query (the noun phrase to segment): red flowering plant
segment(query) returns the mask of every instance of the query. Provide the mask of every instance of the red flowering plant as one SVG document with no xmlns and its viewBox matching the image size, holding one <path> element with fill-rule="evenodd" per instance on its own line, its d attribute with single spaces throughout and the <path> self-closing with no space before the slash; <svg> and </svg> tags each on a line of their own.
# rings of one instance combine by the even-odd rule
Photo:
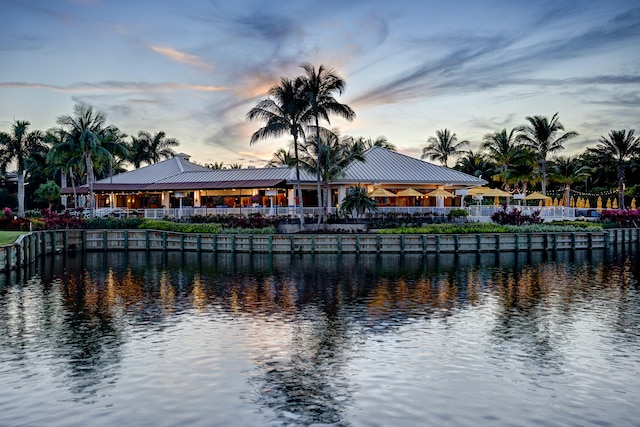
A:
<svg viewBox="0 0 640 427">
<path fill-rule="evenodd" d="M 624 227 L 636 227 L 640 226 L 640 208 L 634 210 L 628 209 L 621 209 L 603 210 L 600 214 L 600 220 L 606 225 Z"/>
<path fill-rule="evenodd" d="M 44 228 L 49 230 L 56 229 L 77 229 L 86 228 L 87 222 L 82 218 L 78 216 L 72 216 L 68 211 L 62 214 L 46 209 L 42 209 L 42 219 L 44 222 Z"/>
<path fill-rule="evenodd" d="M 30 231 L 30 220 L 26 218 L 18 218 L 16 213 L 13 212 L 11 208 L 5 207 L 2 212 L 2 215 L 0 215 L 0 229 L 4 230 L 21 231 Z"/>
</svg>

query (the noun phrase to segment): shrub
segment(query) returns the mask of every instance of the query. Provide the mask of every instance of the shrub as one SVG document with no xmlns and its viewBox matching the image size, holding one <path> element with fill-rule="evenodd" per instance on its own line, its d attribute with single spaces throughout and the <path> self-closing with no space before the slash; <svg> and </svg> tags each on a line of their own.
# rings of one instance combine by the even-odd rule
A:
<svg viewBox="0 0 640 427">
<path fill-rule="evenodd" d="M 634 210 L 628 209 L 621 209 L 603 210 L 600 214 L 600 221 L 609 226 L 615 226 L 615 225 L 623 227 L 636 226 L 640 226 L 640 208 Z"/>
<path fill-rule="evenodd" d="M 57 213 L 48 209 L 43 209 L 41 213 L 44 224 L 44 228 L 48 230 L 55 229 L 79 229 L 86 228 L 88 222 L 79 216 L 72 216 L 68 211 L 62 214 Z"/>
<path fill-rule="evenodd" d="M 531 215 L 521 213 L 523 212 L 518 208 L 514 207 L 509 210 L 504 209 L 493 213 L 491 216 L 491 220 L 496 223 L 502 225 L 517 225 L 536 224 L 540 224 L 544 221 L 540 216 L 542 211 L 538 210 L 534 211 Z"/>
<path fill-rule="evenodd" d="M 144 220 L 143 218 L 111 218 L 107 217 L 105 218 L 94 218 L 88 221 L 87 228 L 94 229 L 137 229 Z"/>
</svg>

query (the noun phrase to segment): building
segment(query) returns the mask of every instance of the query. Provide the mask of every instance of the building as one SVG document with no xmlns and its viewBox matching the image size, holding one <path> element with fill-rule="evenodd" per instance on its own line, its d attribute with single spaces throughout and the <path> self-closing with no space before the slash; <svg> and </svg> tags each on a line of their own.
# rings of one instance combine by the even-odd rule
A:
<svg viewBox="0 0 640 427">
<path fill-rule="evenodd" d="M 299 205 L 295 192 L 296 178 L 296 168 L 289 167 L 213 170 L 190 162 L 188 155 L 181 153 L 169 159 L 94 182 L 94 191 L 98 208 L 154 209 L 191 208 L 289 208 Z M 486 181 L 448 168 L 439 166 L 379 147 L 373 147 L 364 153 L 365 162 L 353 162 L 328 185 L 331 196 L 331 206 L 337 206 L 345 195 L 348 188 L 355 185 L 366 186 L 370 192 L 387 190 L 383 196 L 377 198 L 380 207 L 417 206 L 430 206 L 441 207 L 462 205 L 462 190 L 486 184 Z M 315 174 L 300 170 L 305 208 L 317 206 L 317 186 Z M 87 194 L 88 188 L 84 185 L 75 190 L 81 194 Z M 68 187 L 63 189 L 63 194 L 73 194 L 73 189 Z"/>
</svg>

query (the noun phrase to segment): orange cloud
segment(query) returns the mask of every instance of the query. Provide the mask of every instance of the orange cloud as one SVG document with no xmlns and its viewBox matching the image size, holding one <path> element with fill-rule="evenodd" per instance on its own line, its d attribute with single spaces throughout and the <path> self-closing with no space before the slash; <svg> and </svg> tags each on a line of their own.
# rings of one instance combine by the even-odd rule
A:
<svg viewBox="0 0 640 427">
<path fill-rule="evenodd" d="M 192 66 L 203 69 L 207 71 L 213 71 L 214 67 L 202 59 L 194 55 L 184 53 L 169 47 L 159 46 L 151 46 L 152 50 L 174 61 Z"/>
</svg>

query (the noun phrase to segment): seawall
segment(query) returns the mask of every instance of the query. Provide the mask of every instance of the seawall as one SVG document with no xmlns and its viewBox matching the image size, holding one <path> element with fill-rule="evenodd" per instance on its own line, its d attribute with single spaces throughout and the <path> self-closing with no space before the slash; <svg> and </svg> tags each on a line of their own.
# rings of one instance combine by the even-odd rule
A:
<svg viewBox="0 0 640 427">
<path fill-rule="evenodd" d="M 324 234 L 224 235 L 174 232 L 150 230 L 62 230 L 32 232 L 19 237 L 14 244 L 0 247 L 0 270 L 9 271 L 33 262 L 38 256 L 63 252 L 67 253 L 91 251 L 179 251 L 245 253 L 281 253 L 304 254 L 341 253 L 385 254 L 476 253 L 506 251 L 544 251 L 604 249 L 614 244 L 627 243 L 640 244 L 640 228 L 620 228 L 594 232 L 499 233 L 458 234 Z"/>
</svg>

